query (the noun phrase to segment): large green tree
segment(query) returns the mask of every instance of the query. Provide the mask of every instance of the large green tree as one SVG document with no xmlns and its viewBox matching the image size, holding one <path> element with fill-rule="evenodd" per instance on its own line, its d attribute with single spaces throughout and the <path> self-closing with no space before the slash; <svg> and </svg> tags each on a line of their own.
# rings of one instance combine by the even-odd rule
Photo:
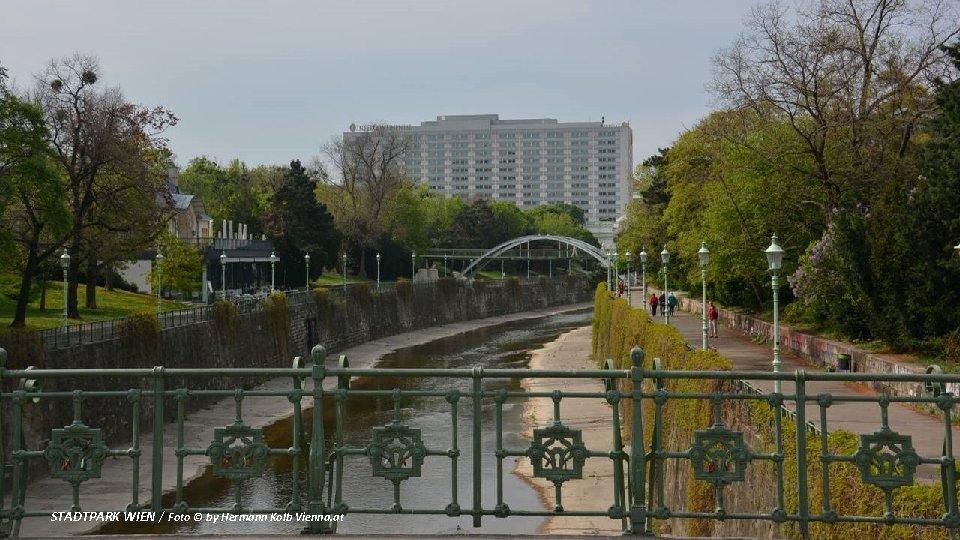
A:
<svg viewBox="0 0 960 540">
<path fill-rule="evenodd" d="M 742 35 L 732 46 L 715 55 L 714 92 L 721 102 L 734 110 L 751 109 L 761 118 L 789 126 L 794 142 L 785 149 L 767 148 L 761 154 L 775 164 L 786 159 L 795 172 L 819 181 L 826 195 L 820 210 L 828 222 L 837 209 L 847 209 L 864 202 L 883 189 L 883 180 L 899 172 L 916 128 L 936 107 L 928 91 L 933 81 L 949 67 L 942 47 L 960 32 L 956 2 L 913 0 L 820 0 L 791 8 L 775 1 L 756 8 Z M 805 160 L 790 160 L 787 153 L 800 152 Z M 762 151 L 744 141 L 748 148 Z"/>
<path fill-rule="evenodd" d="M 20 99 L 7 88 L 5 71 L 0 65 L 0 225 L 0 252 L 13 255 L 0 266 L 0 271 L 19 270 L 20 284 L 12 326 L 21 327 L 25 325 L 26 311 L 32 284 L 41 264 L 62 245 L 67 233 L 63 182 L 50 158 L 48 138 L 42 111 L 37 107 Z"/>
<path fill-rule="evenodd" d="M 70 316 L 78 319 L 77 278 L 81 265 L 88 262 L 87 273 L 95 271 L 98 258 L 95 246 L 86 242 L 87 232 L 94 229 L 122 232 L 140 226 L 155 227 L 162 222 L 162 206 L 158 203 L 164 195 L 163 176 L 160 164 L 165 158 L 165 141 L 160 135 L 166 128 L 176 124 L 177 118 L 162 106 L 150 109 L 129 103 L 118 88 L 99 87 L 99 67 L 95 58 L 75 54 L 73 57 L 52 61 L 40 76 L 32 97 L 44 112 L 46 124 L 50 132 L 53 153 L 65 179 L 68 205 L 71 213 L 70 247 L 70 284 L 67 302 Z M 95 304 L 96 276 L 87 275 L 88 305 Z M 142 219 L 148 208 L 157 219 Z M 136 201 L 140 204 L 116 204 L 117 201 Z"/>
<path fill-rule="evenodd" d="M 274 245 L 281 260 L 280 279 L 288 285 L 304 283 L 306 265 L 303 258 L 308 253 L 311 257 L 311 274 L 318 275 L 325 265 L 335 264 L 339 239 L 331 216 L 324 205 L 318 201 L 316 194 L 317 181 L 309 176 L 299 160 L 293 160 L 270 200 L 263 222 L 268 237 Z"/>
<path fill-rule="evenodd" d="M 221 223 L 226 220 L 246 224 L 250 234 L 259 235 L 265 232 L 262 220 L 274 193 L 283 180 L 285 173 L 285 167 L 260 166 L 250 169 L 241 159 L 233 159 L 225 167 L 205 156 L 201 156 L 192 159 L 180 173 L 180 187 L 181 191 L 199 196 L 204 202 L 204 206 L 209 215 L 215 219 L 214 230 L 219 230 Z"/>
<path fill-rule="evenodd" d="M 366 253 L 377 245 L 384 236 L 384 226 L 395 198 L 405 184 L 405 178 L 402 171 L 403 159 L 410 145 L 409 138 L 404 132 L 390 126 L 379 125 L 347 137 L 334 139 L 324 147 L 324 152 L 333 168 L 332 172 L 320 164 L 321 175 L 325 182 L 319 191 L 321 199 L 333 215 L 346 243 L 354 247 L 359 253 L 359 274 L 366 276 Z"/>
</svg>

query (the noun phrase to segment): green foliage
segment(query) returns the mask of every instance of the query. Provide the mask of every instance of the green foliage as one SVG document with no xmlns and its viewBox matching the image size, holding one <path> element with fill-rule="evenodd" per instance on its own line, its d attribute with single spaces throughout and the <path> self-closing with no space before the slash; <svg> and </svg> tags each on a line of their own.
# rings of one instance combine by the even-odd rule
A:
<svg viewBox="0 0 960 540">
<path fill-rule="evenodd" d="M 269 168 L 260 167 L 250 170 L 246 164 L 238 159 L 234 159 L 225 167 L 205 156 L 193 158 L 180 173 L 180 187 L 183 192 L 198 195 L 204 202 L 205 209 L 216 221 L 214 229 L 224 220 L 232 220 L 236 223 L 246 223 L 251 234 L 258 235 L 264 232 L 261 219 L 265 212 L 274 188 L 274 176 Z"/>
<path fill-rule="evenodd" d="M 202 270 L 202 256 L 196 245 L 189 243 L 169 233 L 165 233 L 158 239 L 159 251 L 164 256 L 160 265 L 154 264 L 151 273 L 151 283 L 154 290 L 161 284 L 163 289 L 185 292 L 191 292 L 199 289 Z"/>
<path fill-rule="evenodd" d="M 371 305 L 373 301 L 373 295 L 372 290 L 369 284 L 364 282 L 350 286 L 348 289 L 349 297 L 351 305 L 358 306 L 365 308 Z"/>
<path fill-rule="evenodd" d="M 494 215 L 495 220 L 502 230 L 503 241 L 529 234 L 531 230 L 531 225 L 529 216 L 519 209 L 514 203 L 503 201 L 497 201 L 493 200 L 488 203 Z M 490 247 L 497 244 L 491 244 Z"/>
<path fill-rule="evenodd" d="M 529 218 L 533 231 L 539 234 L 566 236 L 581 240 L 595 246 L 600 246 L 594 235 L 584 228 L 585 221 L 584 212 L 578 207 L 564 203 L 538 205 L 526 212 Z"/>
<path fill-rule="evenodd" d="M 328 327 L 335 314 L 343 311 L 344 307 L 342 303 L 331 297 L 329 289 L 325 288 L 315 288 L 313 292 L 319 320 L 324 327 Z"/>
<path fill-rule="evenodd" d="M 46 353 L 44 345 L 39 333 L 20 328 L 6 328 L 0 327 L 0 346 L 8 352 L 8 359 L 5 369 L 21 369 L 31 365 L 41 369 L 46 367 Z M 4 300 L 0 298 L 0 306 Z"/>
<path fill-rule="evenodd" d="M 460 210 L 455 217 L 443 241 L 443 247 L 470 248 L 489 248 L 505 241 L 505 232 L 498 222 L 490 205 L 484 200 L 475 200 Z"/>
<path fill-rule="evenodd" d="M 450 300 L 456 297 L 460 289 L 459 280 L 453 277 L 442 277 L 437 280 L 437 287 L 441 297 L 445 300 Z"/>
<path fill-rule="evenodd" d="M 507 277 L 506 288 L 508 292 L 508 296 L 514 298 L 519 298 L 521 291 L 520 279 L 515 276 Z"/>
<path fill-rule="evenodd" d="M 293 160 L 284 172 L 279 185 L 270 198 L 268 207 L 263 216 L 263 225 L 268 237 L 272 242 L 280 259 L 276 273 L 283 280 L 288 279 L 298 286 L 306 282 L 304 254 L 310 253 L 311 267 L 315 273 L 326 265 L 336 262 L 336 252 L 340 242 L 331 217 L 325 206 L 317 200 L 315 193 L 317 182 L 309 176 L 298 160 Z M 283 281 L 289 286 L 291 282 Z"/>
<path fill-rule="evenodd" d="M 413 285 L 411 281 L 404 278 L 398 278 L 395 283 L 395 291 L 398 298 L 406 302 L 412 301 L 413 296 Z"/>
<path fill-rule="evenodd" d="M 122 352 L 125 358 L 135 359 L 135 363 L 142 367 L 147 366 L 159 365 L 162 357 L 161 344 L 161 329 L 158 317 L 155 313 L 140 313 L 116 321 L 116 332 L 119 337 Z"/>
<path fill-rule="evenodd" d="M 228 338 L 232 338 L 235 334 L 235 324 L 238 314 L 236 306 L 228 300 L 218 299 L 213 303 L 212 307 L 216 329 L 219 335 Z"/>
<path fill-rule="evenodd" d="M 0 295 L 16 302 L 20 291 L 21 281 L 20 276 L 8 273 L 0 273 Z M 35 302 L 40 296 L 40 289 L 38 285 L 34 284 L 30 289 L 29 302 Z"/>
<path fill-rule="evenodd" d="M 266 316 L 267 327 L 277 355 L 282 363 L 288 358 L 288 349 L 289 323 L 290 311 L 288 299 L 283 292 L 275 291 L 268 296 L 263 302 L 263 309 Z"/>
<path fill-rule="evenodd" d="M 652 370 L 654 358 L 660 358 L 662 369 L 705 370 L 730 370 L 732 364 L 714 351 L 689 351 L 684 339 L 674 327 L 654 324 L 644 310 L 629 307 L 624 299 L 611 298 L 605 283 L 597 286 L 595 297 L 592 342 L 593 356 L 600 365 L 605 358 L 613 358 L 618 369 L 630 368 L 629 351 L 639 345 L 645 352 L 644 368 Z M 880 489 L 861 483 L 859 471 L 852 461 L 830 463 L 830 505 L 840 515 L 882 515 L 884 494 Z M 665 402 L 660 440 L 667 450 L 684 451 L 691 445 L 694 431 L 714 424 L 709 400 L 673 400 Z M 881 524 L 853 523 L 826 524 L 811 523 L 810 538 L 837 539 L 878 538 L 949 538 L 943 527 L 924 528 L 906 525 L 888 527 Z M 894 511 L 895 515 L 939 519 L 944 510 L 941 489 L 936 485 L 915 485 L 895 490 Z M 737 406 L 736 413 L 745 416 L 743 424 L 757 426 L 757 437 L 751 445 L 751 451 L 771 453 L 776 451 L 773 411 L 766 402 L 753 402 Z M 796 514 L 798 506 L 797 461 L 796 425 L 785 418 L 783 422 L 785 501 L 787 511 Z M 805 431 L 809 509 L 822 508 L 822 477 L 819 435 Z M 715 503 L 713 485 L 693 479 L 692 466 L 687 465 L 686 511 L 713 511 Z M 732 390 L 719 382 L 688 379 L 665 381 L 665 387 L 668 392 L 707 393 Z M 857 435 L 838 429 L 828 435 L 828 449 L 833 454 L 849 456 L 856 452 L 860 441 Z M 714 536 L 713 520 L 688 520 L 687 535 Z M 654 406 L 644 406 L 644 426 L 654 426 Z M 625 434 L 628 439 L 633 407 L 623 406 Z M 783 526 L 788 538 L 800 538 L 799 528 L 792 522 Z M 645 448 L 651 445 L 652 428 L 645 430 Z M 630 381 L 622 381 L 620 391 L 632 391 Z M 757 461 L 747 467 L 761 467 Z"/>
</svg>

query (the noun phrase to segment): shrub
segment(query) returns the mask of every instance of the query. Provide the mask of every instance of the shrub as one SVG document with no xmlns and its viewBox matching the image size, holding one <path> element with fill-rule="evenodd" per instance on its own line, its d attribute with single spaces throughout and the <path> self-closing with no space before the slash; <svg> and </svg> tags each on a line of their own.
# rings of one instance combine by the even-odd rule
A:
<svg viewBox="0 0 960 540">
<path fill-rule="evenodd" d="M 645 351 L 644 368 L 652 369 L 654 358 L 660 357 L 662 369 L 707 370 L 729 370 L 732 364 L 714 351 L 691 351 L 675 327 L 654 324 L 644 310 L 630 308 L 624 299 L 610 298 L 605 282 L 596 288 L 593 328 L 593 355 L 601 366 L 604 358 L 612 358 L 619 369 L 630 368 L 629 350 L 638 345 Z M 881 516 L 884 510 L 884 494 L 880 489 L 863 483 L 859 471 L 851 460 L 830 463 L 831 508 L 840 515 Z M 661 441 L 671 441 L 666 451 L 685 451 L 692 442 L 694 431 L 710 426 L 713 422 L 709 400 L 668 399 L 662 408 Z M 892 526 L 874 523 L 844 523 L 828 524 L 813 522 L 810 526 L 810 537 L 844 539 L 873 538 L 948 538 L 948 531 L 942 527 Z M 893 503 L 895 515 L 939 519 L 945 510 L 939 485 L 913 485 L 894 491 Z M 785 508 L 790 513 L 797 513 L 798 502 L 796 425 L 784 417 L 782 425 Z M 776 450 L 773 409 L 765 402 L 752 401 L 737 410 L 748 417 L 743 423 L 756 426 L 757 436 L 750 450 L 761 453 L 770 453 Z M 819 434 L 805 432 L 809 507 L 813 513 L 822 506 L 822 469 Z M 683 464 L 687 469 L 686 511 L 713 511 L 716 502 L 713 485 L 693 479 L 692 465 Z M 666 381 L 665 389 L 670 392 L 710 394 L 719 391 L 733 391 L 717 381 L 678 379 Z M 852 457 L 859 445 L 858 435 L 838 429 L 828 435 L 827 443 L 830 454 Z M 687 522 L 687 535 L 711 536 L 718 521 L 694 519 Z M 650 401 L 644 401 L 644 426 L 653 426 L 655 408 Z M 626 431 L 632 422 L 629 399 L 621 402 L 624 419 L 622 425 Z M 783 533 L 790 538 L 801 538 L 798 526 L 791 522 L 783 525 Z M 644 447 L 650 448 L 653 429 L 645 429 Z M 630 380 L 621 380 L 622 391 L 632 391 Z M 764 467 L 763 462 L 753 461 L 747 467 Z M 757 486 L 743 486 L 744 490 Z"/>
<path fill-rule="evenodd" d="M 221 299 L 215 301 L 212 307 L 215 326 L 219 335 L 228 338 L 233 338 L 235 331 L 234 327 L 238 313 L 236 306 L 228 300 Z"/>
<path fill-rule="evenodd" d="M 367 307 L 372 303 L 373 299 L 372 291 L 368 283 L 363 282 L 352 285 L 348 290 L 351 304 L 362 307 Z"/>
<path fill-rule="evenodd" d="M 119 337 L 122 354 L 132 359 L 136 359 L 141 365 L 157 365 L 161 356 L 161 329 L 158 317 L 155 313 L 143 313 L 129 316 L 116 322 L 116 332 Z"/>
<path fill-rule="evenodd" d="M 457 278 L 451 277 L 443 277 L 437 280 L 437 287 L 442 299 L 448 301 L 456 297 L 459 290 L 459 284 Z"/>
<path fill-rule="evenodd" d="M 263 309 L 266 316 L 268 330 L 275 347 L 275 350 L 280 360 L 286 359 L 288 354 L 289 316 L 289 304 L 286 295 L 282 292 L 272 292 L 268 298 L 263 301 Z"/>
<path fill-rule="evenodd" d="M 410 301 L 413 296 L 413 286 L 411 281 L 402 278 L 398 278 L 395 284 L 395 289 L 398 299 L 405 301 Z"/>
<path fill-rule="evenodd" d="M 2 328 L 0 332 L 0 347 L 4 348 L 8 353 L 6 369 L 22 369 L 31 365 L 40 368 L 46 367 L 45 348 L 38 332 L 22 329 Z"/>
</svg>

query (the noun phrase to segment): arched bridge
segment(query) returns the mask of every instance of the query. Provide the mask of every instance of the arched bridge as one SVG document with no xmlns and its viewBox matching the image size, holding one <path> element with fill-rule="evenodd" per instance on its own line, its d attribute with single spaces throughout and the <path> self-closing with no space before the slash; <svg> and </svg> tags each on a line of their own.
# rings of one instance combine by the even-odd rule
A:
<svg viewBox="0 0 960 540">
<path fill-rule="evenodd" d="M 482 266 L 490 259 L 498 256 L 507 251 L 523 244 L 538 241 L 553 241 L 573 247 L 591 256 L 602 264 L 607 269 L 611 264 L 605 255 L 596 247 L 586 242 L 571 237 L 550 235 L 527 235 L 510 240 L 492 248 L 470 263 L 462 272 L 462 276 L 467 277 L 474 271 Z"/>
</svg>

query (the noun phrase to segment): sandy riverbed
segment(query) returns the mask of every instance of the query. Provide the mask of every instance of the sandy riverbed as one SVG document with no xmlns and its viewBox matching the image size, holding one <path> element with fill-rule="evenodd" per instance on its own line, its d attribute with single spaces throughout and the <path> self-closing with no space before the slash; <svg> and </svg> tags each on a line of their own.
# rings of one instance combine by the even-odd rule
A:
<svg viewBox="0 0 960 540">
<path fill-rule="evenodd" d="M 587 458 L 581 479 L 563 483 L 562 504 L 568 510 L 595 510 L 606 511 L 613 503 L 613 461 L 603 458 Z M 612 449 L 612 409 L 603 398 L 571 398 L 561 402 L 561 419 L 566 426 L 582 429 L 583 442 L 588 450 L 607 452 Z M 564 334 L 532 354 L 529 369 L 597 368 L 596 363 L 591 358 L 591 327 L 587 326 Z M 558 516 L 548 518 L 541 528 L 540 533 L 552 535 L 621 535 L 621 521 L 604 517 Z M 600 380 L 584 379 L 525 380 L 523 385 L 527 391 L 547 391 L 556 388 L 559 380 L 564 391 L 577 392 L 603 392 L 603 385 Z M 528 431 L 525 436 L 530 437 L 534 427 L 549 425 L 553 419 L 553 403 L 549 398 L 525 401 L 523 417 L 528 421 Z M 538 491 L 546 509 L 555 507 L 555 489 L 552 483 L 544 479 L 532 477 L 532 466 L 529 459 L 521 458 L 513 472 L 532 485 Z"/>
</svg>

